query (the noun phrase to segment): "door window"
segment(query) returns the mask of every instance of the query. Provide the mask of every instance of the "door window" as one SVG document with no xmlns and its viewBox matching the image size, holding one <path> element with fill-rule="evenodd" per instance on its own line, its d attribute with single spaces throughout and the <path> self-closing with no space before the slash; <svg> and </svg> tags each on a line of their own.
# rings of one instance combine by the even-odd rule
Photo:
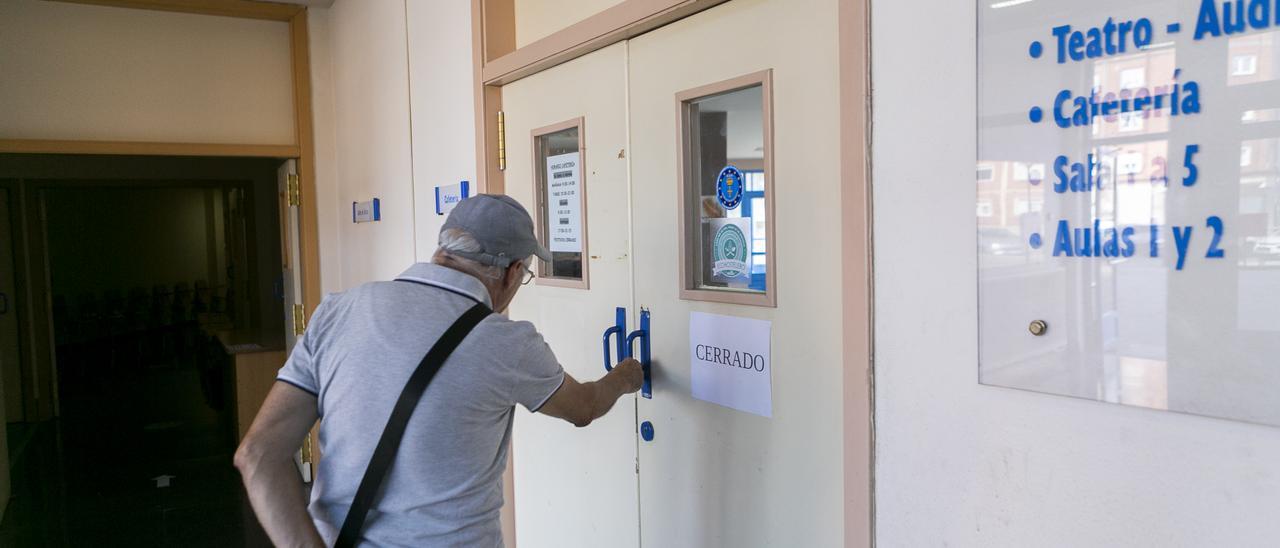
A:
<svg viewBox="0 0 1280 548">
<path fill-rule="evenodd" d="M 587 248 L 585 198 L 585 171 L 583 167 L 583 120 L 580 118 L 533 130 L 534 170 L 537 192 L 539 238 L 552 254 L 553 260 L 549 263 L 540 261 L 538 284 L 588 289 L 588 263 L 584 259 Z"/>
<path fill-rule="evenodd" d="M 770 73 L 765 71 L 677 94 L 681 117 L 681 194 L 682 280 L 681 297 L 685 299 L 765 306 L 776 306 L 771 258 L 773 229 L 772 204 Z"/>
</svg>

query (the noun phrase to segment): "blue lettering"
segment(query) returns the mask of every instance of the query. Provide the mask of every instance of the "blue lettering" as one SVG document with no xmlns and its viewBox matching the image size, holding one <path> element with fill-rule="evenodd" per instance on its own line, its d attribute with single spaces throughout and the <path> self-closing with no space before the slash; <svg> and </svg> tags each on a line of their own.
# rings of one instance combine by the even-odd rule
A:
<svg viewBox="0 0 1280 548">
<path fill-rule="evenodd" d="M 1058 52 L 1057 57 L 1057 62 L 1063 65 L 1066 61 L 1067 50 L 1066 39 L 1071 30 L 1070 25 L 1065 25 L 1063 26 L 1055 27 L 1052 31 L 1053 35 L 1057 38 L 1057 48 Z M 1073 59 L 1078 60 L 1073 57 Z"/>
<path fill-rule="evenodd" d="M 1054 173 L 1057 179 L 1053 186 L 1053 190 L 1057 193 L 1065 193 L 1068 188 L 1068 177 L 1064 169 L 1069 163 L 1066 156 L 1058 156 L 1055 160 L 1053 168 Z"/>
<path fill-rule="evenodd" d="M 1206 254 L 1206 258 L 1224 258 L 1224 250 L 1220 249 L 1219 246 L 1223 231 L 1223 222 L 1219 216 L 1212 216 L 1207 219 L 1207 227 L 1212 229 L 1214 233 L 1210 246 Z"/>
<path fill-rule="evenodd" d="M 1054 27 L 1052 33 L 1056 40 L 1057 48 L 1057 62 L 1062 65 L 1069 60 L 1078 62 L 1087 59 L 1095 59 L 1125 53 L 1130 50 L 1131 45 L 1134 50 L 1149 46 L 1153 37 L 1153 25 L 1149 19 L 1143 18 L 1133 21 L 1122 21 L 1118 23 L 1112 18 L 1108 18 L 1101 27 L 1092 27 L 1083 31 L 1076 31 L 1069 25 Z"/>
<path fill-rule="evenodd" d="M 1234 14 L 1232 9 L 1233 3 L 1229 1 L 1223 3 L 1223 11 L 1222 28 L 1223 32 L 1229 35 L 1238 33 L 1242 33 L 1246 31 L 1245 8 L 1245 0 L 1240 0 L 1234 3 Z"/>
<path fill-rule="evenodd" d="M 1202 0 L 1197 20 L 1194 36 L 1194 40 L 1200 40 L 1206 35 L 1218 38 L 1221 34 L 1220 24 L 1213 0 Z"/>
<path fill-rule="evenodd" d="M 1064 113 L 1064 104 L 1071 100 L 1072 93 L 1068 90 L 1063 90 L 1056 96 L 1054 103 L 1054 119 L 1056 124 L 1061 128 L 1065 129 L 1072 127 L 1072 119 L 1067 117 Z"/>
<path fill-rule="evenodd" d="M 1250 0 L 1248 11 L 1248 21 L 1250 26 L 1257 29 L 1265 28 L 1271 24 L 1270 18 L 1271 5 L 1269 0 Z"/>
<path fill-rule="evenodd" d="M 1176 270 L 1182 270 L 1184 267 L 1193 227 L 1190 226 L 1182 227 L 1173 226 L 1172 229 L 1174 237 L 1175 249 L 1177 253 Z"/>
<path fill-rule="evenodd" d="M 1064 255 L 1068 257 L 1074 256 L 1071 245 L 1070 238 L 1071 230 L 1066 220 L 1060 220 L 1056 231 L 1053 252 L 1053 256 L 1057 256 Z"/>
</svg>

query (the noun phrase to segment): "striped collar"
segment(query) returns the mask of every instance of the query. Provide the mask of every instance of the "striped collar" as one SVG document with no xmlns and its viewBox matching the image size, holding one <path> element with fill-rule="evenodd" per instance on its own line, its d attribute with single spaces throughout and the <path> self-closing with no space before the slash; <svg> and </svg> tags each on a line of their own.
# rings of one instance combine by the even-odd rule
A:
<svg viewBox="0 0 1280 548">
<path fill-rule="evenodd" d="M 416 263 L 394 279 L 398 280 L 428 285 L 461 295 L 488 306 L 493 307 L 487 288 L 476 278 L 468 274 L 446 267 L 430 263 Z"/>
</svg>

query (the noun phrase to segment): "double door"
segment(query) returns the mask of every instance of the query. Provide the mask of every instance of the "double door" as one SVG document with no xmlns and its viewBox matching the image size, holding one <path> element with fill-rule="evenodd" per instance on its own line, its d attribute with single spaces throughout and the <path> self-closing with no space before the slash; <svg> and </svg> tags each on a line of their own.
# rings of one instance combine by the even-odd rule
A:
<svg viewBox="0 0 1280 548">
<path fill-rule="evenodd" d="M 583 382 L 598 379 L 621 352 L 649 357 L 649 393 L 625 397 L 606 416 L 583 429 L 537 415 L 518 413 L 513 439 L 516 539 L 521 547 L 835 546 L 843 543 L 843 480 L 840 313 L 841 253 L 822 237 L 839 227 L 837 95 L 834 10 L 775 2 L 732 2 L 508 84 L 502 88 L 507 157 L 505 190 L 532 211 L 556 260 L 512 302 L 510 316 L 536 324 L 568 373 Z M 771 367 L 767 381 L 770 410 L 747 412 L 696 397 L 690 319 L 701 315 L 766 322 Z M 732 221 L 747 229 L 747 272 L 711 273 L 724 255 L 705 231 Z M 745 190 L 716 204 L 726 165 L 735 165 Z M 619 324 L 633 341 L 619 349 Z"/>
</svg>

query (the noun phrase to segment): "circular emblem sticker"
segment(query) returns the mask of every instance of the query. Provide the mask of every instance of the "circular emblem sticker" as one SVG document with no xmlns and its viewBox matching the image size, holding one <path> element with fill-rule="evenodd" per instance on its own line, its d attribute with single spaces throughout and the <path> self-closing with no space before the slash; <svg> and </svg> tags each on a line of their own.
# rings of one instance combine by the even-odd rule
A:
<svg viewBox="0 0 1280 548">
<path fill-rule="evenodd" d="M 741 203 L 743 196 L 743 174 L 739 169 L 729 164 L 721 170 L 717 179 L 717 198 L 720 204 L 727 209 L 732 210 L 738 207 Z"/>
<path fill-rule="evenodd" d="M 749 275 L 747 237 L 739 226 L 730 222 L 723 225 L 716 232 L 713 240 L 712 249 L 713 260 L 712 265 L 712 276 L 727 278 L 740 278 Z"/>
</svg>

